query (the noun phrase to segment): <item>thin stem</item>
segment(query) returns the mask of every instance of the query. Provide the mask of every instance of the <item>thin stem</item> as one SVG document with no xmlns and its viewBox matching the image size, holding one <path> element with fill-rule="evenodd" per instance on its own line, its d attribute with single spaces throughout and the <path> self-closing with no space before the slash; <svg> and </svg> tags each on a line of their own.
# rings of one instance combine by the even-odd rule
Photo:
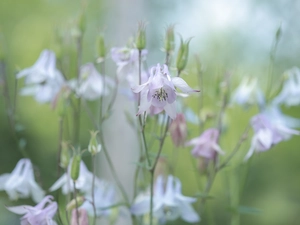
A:
<svg viewBox="0 0 300 225">
<path fill-rule="evenodd" d="M 78 207 L 77 196 L 77 192 L 75 182 L 73 179 L 74 196 L 74 197 L 76 205 L 76 215 L 77 225 L 79 225 L 79 216 Z"/>
<path fill-rule="evenodd" d="M 61 154 L 62 148 L 63 132 L 63 117 L 60 117 L 59 120 L 59 130 L 58 141 L 58 145 L 57 162 L 58 162 L 57 167 L 57 177 L 61 176 L 60 175 L 60 171 L 61 165 L 60 167 L 61 161 Z"/>
<path fill-rule="evenodd" d="M 200 99 L 198 106 L 198 112 L 201 113 L 203 106 L 204 101 L 203 98 L 203 71 L 201 67 L 201 63 L 199 58 L 198 55 L 195 55 L 196 64 L 198 76 L 197 75 L 198 84 L 202 93 L 201 92 Z M 200 121 L 199 124 L 199 129 L 200 133 L 202 133 L 204 129 L 204 121 Z"/>
<path fill-rule="evenodd" d="M 96 155 L 92 155 L 92 167 L 93 171 L 92 186 L 92 201 L 93 211 L 94 215 L 92 224 L 95 225 L 96 223 L 96 215 L 97 217 L 96 213 L 95 198 L 95 165 L 96 165 L 95 161 L 96 159 Z"/>
</svg>

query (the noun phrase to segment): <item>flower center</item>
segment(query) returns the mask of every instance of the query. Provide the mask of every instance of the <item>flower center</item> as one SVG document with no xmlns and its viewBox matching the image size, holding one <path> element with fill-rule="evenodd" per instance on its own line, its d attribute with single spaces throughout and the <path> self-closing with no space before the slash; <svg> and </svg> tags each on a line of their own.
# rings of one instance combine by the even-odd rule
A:
<svg viewBox="0 0 300 225">
<path fill-rule="evenodd" d="M 154 98 L 155 98 L 160 101 L 166 101 L 166 100 L 168 97 L 168 93 L 162 88 L 161 88 L 157 90 L 156 91 L 152 96 Z"/>
</svg>

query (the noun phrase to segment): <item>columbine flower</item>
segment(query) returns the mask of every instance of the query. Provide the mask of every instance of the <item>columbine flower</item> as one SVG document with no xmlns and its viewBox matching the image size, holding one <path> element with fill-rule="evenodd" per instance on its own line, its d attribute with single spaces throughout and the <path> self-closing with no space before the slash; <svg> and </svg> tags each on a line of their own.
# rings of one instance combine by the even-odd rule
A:
<svg viewBox="0 0 300 225">
<path fill-rule="evenodd" d="M 182 146 L 186 140 L 187 132 L 187 126 L 184 114 L 178 114 L 176 118 L 176 119 L 173 120 L 170 126 L 170 131 L 172 139 L 173 142 L 176 147 Z"/>
<path fill-rule="evenodd" d="M 287 78 L 280 93 L 273 101 L 274 104 L 279 104 L 283 103 L 288 106 L 300 105 L 300 97 L 299 99 L 300 94 L 300 72 L 299 68 L 295 67 L 285 72 L 287 76 Z"/>
<path fill-rule="evenodd" d="M 210 128 L 212 129 L 208 129 L 205 131 L 198 137 L 191 140 L 186 143 L 186 146 L 190 146 L 193 145 L 194 147 L 191 152 L 193 156 L 198 157 L 203 157 L 210 160 L 214 160 L 217 153 L 221 154 L 225 154 L 217 143 L 219 135 L 219 131 L 214 128 Z"/>
<path fill-rule="evenodd" d="M 78 96 L 83 98 L 87 100 L 95 100 L 101 96 L 103 95 L 107 95 L 108 93 L 108 87 L 114 86 L 113 85 L 113 81 L 108 77 L 105 78 L 105 82 L 104 84 L 104 79 L 98 72 L 95 67 L 93 63 L 88 63 L 86 64 L 81 66 L 80 68 L 80 72 L 79 81 L 75 79 L 69 81 L 69 86 L 70 84 L 71 88 L 75 90 Z M 104 86 L 105 83 L 105 88 Z"/>
<path fill-rule="evenodd" d="M 165 64 L 162 68 L 159 63 L 157 66 L 151 68 L 150 76 L 147 82 L 141 85 L 139 85 L 133 88 L 132 89 L 135 94 L 141 92 L 141 105 L 139 106 L 139 110 L 137 114 L 138 115 L 149 109 L 152 105 L 153 106 L 161 110 L 165 110 L 168 115 L 173 119 L 175 119 L 177 114 L 176 113 L 176 92 L 175 87 L 177 87 L 186 93 L 195 92 L 200 92 L 191 88 L 187 84 L 183 79 L 179 77 L 175 77 L 171 79 L 169 73 L 168 68 Z"/>
<path fill-rule="evenodd" d="M 33 95 L 38 102 L 42 103 L 51 102 L 56 96 L 62 86 L 64 82 L 64 79 L 60 71 L 56 69 L 56 60 L 54 52 L 48 50 L 44 50 L 34 65 L 19 72 L 16 76 L 18 79 L 24 77 L 25 77 L 25 85 L 27 86 L 21 89 L 21 95 Z"/>
<path fill-rule="evenodd" d="M 21 159 L 17 164 L 14 170 L 9 174 L 4 174 L 0 176 L 0 190 L 5 190 L 11 200 L 16 200 L 19 198 L 27 198 L 31 196 L 34 201 L 39 203 L 44 196 L 44 192 L 35 181 L 34 177 L 33 168 L 30 160 L 28 159 Z"/>
<path fill-rule="evenodd" d="M 112 208 L 108 208 L 109 207 L 115 204 L 116 204 L 116 191 L 113 185 L 104 181 L 101 181 L 97 187 L 95 189 L 94 195 L 96 211 L 96 215 L 99 216 L 110 216 L 112 213 Z M 88 214 L 92 216 L 94 215 L 93 207 L 91 203 L 92 202 L 92 198 L 91 193 L 85 196 L 85 198 L 89 201 L 85 201 L 81 208 L 87 210 Z M 103 209 L 103 208 L 107 208 L 107 209 Z"/>
<path fill-rule="evenodd" d="M 194 198 L 183 196 L 181 193 L 181 184 L 179 179 L 169 175 L 168 177 L 166 187 L 164 184 L 164 180 L 162 176 L 159 176 L 156 181 L 154 189 L 153 204 L 153 213 L 154 217 L 158 219 L 161 225 L 168 221 L 173 221 L 180 217 L 185 221 L 191 223 L 195 223 L 201 220 L 200 218 L 191 205 L 191 204 L 197 200 Z M 139 195 L 136 199 L 135 202 L 131 208 L 131 212 L 135 215 L 143 215 L 149 213 L 150 209 L 150 197 L 149 193 Z"/>
<path fill-rule="evenodd" d="M 139 54 L 138 49 L 131 49 L 126 47 L 118 48 L 117 49 L 116 47 L 111 49 L 111 55 L 112 59 L 117 65 L 117 72 L 119 79 L 122 79 L 122 77 L 126 77 L 131 76 L 136 73 L 137 75 L 138 69 L 138 62 Z M 143 60 L 147 54 L 147 50 L 142 50 L 141 55 Z"/>
<path fill-rule="evenodd" d="M 261 152 L 269 150 L 273 145 L 277 144 L 282 141 L 287 140 L 293 135 L 300 135 L 300 132 L 290 128 L 295 127 L 300 125 L 300 120 L 286 116 L 281 113 L 278 108 L 273 107 L 255 116 L 251 120 L 251 124 L 253 128 L 255 133 L 253 137 L 251 142 L 251 146 L 246 156 L 245 155 L 245 160 L 249 159 L 252 156 L 254 152 Z"/>
<path fill-rule="evenodd" d="M 92 185 L 93 174 L 89 171 L 83 161 L 81 161 L 80 164 L 80 170 L 78 179 L 75 182 L 76 189 L 77 189 L 84 193 L 88 193 L 91 191 Z M 63 194 L 67 194 L 74 191 L 73 180 L 72 180 L 70 175 L 71 171 L 72 159 L 68 167 L 68 172 L 62 175 L 49 189 L 51 192 L 56 190 L 62 187 L 62 192 Z M 96 186 L 99 181 L 97 177 L 96 179 Z"/>
<path fill-rule="evenodd" d="M 243 106 L 248 105 L 250 105 L 255 103 L 259 97 L 260 93 L 260 91 L 257 87 L 257 79 L 254 79 L 244 78 L 240 84 L 234 92 L 232 97 L 231 101 Z"/>
<path fill-rule="evenodd" d="M 25 214 L 20 220 L 21 220 L 21 225 L 57 225 L 57 223 L 52 219 L 56 213 L 58 207 L 57 203 L 52 201 L 54 197 L 50 196 L 46 196 L 40 203 L 35 206 L 24 205 L 13 207 L 7 207 L 8 210 L 14 213 L 22 215 Z"/>
</svg>

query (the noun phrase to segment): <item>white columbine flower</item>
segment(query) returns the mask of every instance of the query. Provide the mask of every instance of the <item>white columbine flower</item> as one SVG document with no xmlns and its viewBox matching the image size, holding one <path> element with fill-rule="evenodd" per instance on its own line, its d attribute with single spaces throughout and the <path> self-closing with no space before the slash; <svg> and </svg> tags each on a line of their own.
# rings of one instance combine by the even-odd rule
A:
<svg viewBox="0 0 300 225">
<path fill-rule="evenodd" d="M 81 161 L 80 164 L 80 171 L 78 179 L 75 182 L 76 189 L 80 190 L 83 193 L 90 193 L 92 188 L 92 183 L 93 175 L 87 168 L 83 161 Z M 62 187 L 62 192 L 63 194 L 67 194 L 74 191 L 73 181 L 70 175 L 71 171 L 72 160 L 71 159 L 68 168 L 68 172 L 64 174 L 50 187 L 49 191 L 51 192 L 56 190 Z M 95 182 L 96 186 L 97 186 L 99 182 L 99 178 L 96 178 Z"/>
<path fill-rule="evenodd" d="M 280 104 L 284 103 L 285 105 L 290 106 L 299 105 L 300 103 L 300 69 L 296 67 L 293 68 L 285 72 L 286 76 L 287 74 L 287 78 L 285 81 L 282 89 L 278 96 L 274 98 L 273 103 L 276 104 Z"/>
<path fill-rule="evenodd" d="M 12 173 L 8 174 L 4 174 L 0 176 L 0 190 L 5 190 L 11 200 L 16 200 L 19 198 L 25 198 L 32 197 L 32 199 L 36 202 L 40 202 L 44 196 L 44 192 L 36 182 L 34 178 L 34 174 L 32 165 L 30 160 L 28 159 L 21 159 L 17 164 Z"/>
<path fill-rule="evenodd" d="M 25 87 L 21 89 L 21 95 L 33 95 L 38 102 L 43 103 L 52 102 L 58 93 L 64 82 L 64 79 L 60 71 L 56 69 L 56 62 L 55 53 L 49 50 L 43 50 L 38 59 L 33 66 L 22 70 L 16 76 L 18 79 L 24 77 L 25 77 Z"/>
<path fill-rule="evenodd" d="M 191 88 L 187 84 L 183 79 L 179 77 L 175 77 L 171 79 L 168 69 L 166 65 L 161 66 L 158 63 L 157 66 L 151 68 L 150 76 L 147 82 L 141 85 L 136 86 L 132 88 L 133 92 L 137 93 L 141 92 L 141 103 L 139 107 L 138 115 L 148 110 L 151 106 L 155 107 L 161 111 L 165 110 L 168 115 L 173 119 L 175 119 L 177 115 L 176 110 L 176 100 L 177 94 L 175 88 L 176 86 L 185 93 L 196 92 L 200 92 Z"/>
<path fill-rule="evenodd" d="M 12 207 L 7 207 L 8 210 L 12 212 L 17 214 L 24 215 L 20 220 L 21 220 L 21 225 L 57 225 L 57 223 L 52 219 L 56 213 L 58 207 L 57 203 L 52 201 L 54 197 L 50 196 L 46 196 L 40 203 L 35 206 L 24 205 Z"/>
<path fill-rule="evenodd" d="M 273 145 L 277 144 L 282 141 L 287 140 L 293 135 L 300 135 L 300 132 L 291 128 L 300 126 L 300 120 L 295 118 L 290 117 L 283 114 L 280 111 L 275 105 L 265 111 L 255 116 L 251 120 L 251 124 L 255 132 L 251 142 L 251 146 L 246 156 L 245 155 L 245 160 L 249 159 L 253 154 L 255 152 L 261 152 L 269 150 Z"/>
<path fill-rule="evenodd" d="M 70 84 L 71 88 L 75 90 L 77 95 L 87 100 L 95 100 L 99 98 L 100 96 L 109 94 L 108 93 L 108 87 L 109 87 L 113 86 L 113 82 L 111 78 L 107 77 L 105 77 L 105 82 L 103 77 L 96 69 L 93 63 L 89 63 L 82 65 L 80 68 L 80 72 L 79 81 L 76 79 L 69 81 L 69 86 Z"/>
<path fill-rule="evenodd" d="M 200 218 L 191 205 L 191 204 L 197 200 L 194 198 L 183 196 L 181 193 L 181 183 L 179 179 L 169 175 L 165 187 L 164 182 L 163 176 L 159 176 L 156 181 L 154 189 L 153 204 L 153 214 L 155 218 L 157 218 L 161 225 L 168 221 L 173 221 L 181 217 L 185 221 L 191 223 L 195 223 L 201 220 Z M 137 197 L 131 209 L 132 214 L 139 216 L 140 215 L 148 214 L 150 210 L 150 194 L 148 191 L 146 194 L 142 194 Z"/>
<path fill-rule="evenodd" d="M 244 78 L 241 82 L 237 88 L 234 92 L 232 96 L 231 101 L 235 103 L 243 106 L 250 105 L 255 103 L 259 100 L 261 93 L 260 89 L 258 88 L 258 84 L 257 79 Z"/>
<path fill-rule="evenodd" d="M 110 216 L 112 213 L 112 208 L 108 208 L 109 207 L 115 204 L 116 204 L 116 191 L 113 185 L 104 181 L 100 181 L 98 186 L 95 187 L 94 197 L 95 201 L 96 213 L 97 216 Z M 85 201 L 83 205 L 79 208 L 84 208 L 89 213 L 92 217 L 94 213 L 92 203 L 91 205 L 92 199 L 91 193 L 89 193 L 89 194 L 84 197 L 89 201 Z M 106 208 L 108 209 L 104 209 L 104 208 Z"/>
</svg>

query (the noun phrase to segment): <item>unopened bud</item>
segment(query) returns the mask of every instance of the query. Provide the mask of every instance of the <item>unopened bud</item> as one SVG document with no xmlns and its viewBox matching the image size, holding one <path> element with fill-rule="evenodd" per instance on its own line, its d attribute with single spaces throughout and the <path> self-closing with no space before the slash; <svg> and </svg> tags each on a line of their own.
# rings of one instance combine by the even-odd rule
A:
<svg viewBox="0 0 300 225">
<path fill-rule="evenodd" d="M 76 181 L 78 178 L 80 173 L 80 169 L 81 155 L 79 154 L 75 156 L 74 156 L 72 161 L 71 170 L 71 177 L 73 181 Z"/>
<path fill-rule="evenodd" d="M 66 210 L 70 211 L 77 208 L 77 207 L 79 208 L 85 201 L 85 200 L 84 196 L 77 196 L 76 199 L 72 199 L 68 204 L 67 203 Z M 76 202 L 77 200 L 77 204 Z"/>
<path fill-rule="evenodd" d="M 89 225 L 88 216 L 88 214 L 86 210 L 82 208 L 81 208 L 77 210 L 75 208 L 72 212 L 71 223 L 71 225 Z M 77 218 L 77 211 L 79 215 L 78 216 Z M 77 219 L 78 217 L 78 221 Z"/>
<path fill-rule="evenodd" d="M 276 40 L 278 41 L 280 38 L 282 34 L 281 23 L 280 24 L 276 32 Z"/>
<path fill-rule="evenodd" d="M 104 37 L 101 33 L 99 36 L 98 34 L 97 43 L 97 56 L 100 58 L 105 58 L 106 54 L 106 49 Z"/>
<path fill-rule="evenodd" d="M 187 126 L 184 114 L 180 113 L 179 115 L 178 113 L 176 119 L 173 120 L 170 126 L 170 130 L 171 136 L 173 142 L 176 147 L 183 146 L 186 140 L 187 132 Z"/>
<path fill-rule="evenodd" d="M 79 17 L 78 22 L 78 28 L 81 33 L 82 36 L 85 30 L 86 22 L 86 20 L 85 13 L 83 11 Z"/>
<path fill-rule="evenodd" d="M 109 218 L 110 224 L 116 224 L 117 219 L 118 221 L 119 215 L 119 207 L 115 207 L 111 209 L 111 214 L 110 212 Z"/>
<path fill-rule="evenodd" d="M 68 142 L 64 142 L 64 140 L 61 144 L 61 149 L 60 162 L 60 166 L 65 169 L 68 167 L 70 159 L 69 150 L 69 146 Z"/>
<path fill-rule="evenodd" d="M 137 35 L 136 42 L 136 46 L 138 50 L 142 50 L 145 49 L 146 45 L 146 39 L 145 24 L 141 22 L 140 24 L 139 22 L 139 25 Z"/>
<path fill-rule="evenodd" d="M 60 117 L 64 117 L 65 113 L 66 115 L 67 108 L 69 104 L 69 102 L 68 101 L 71 93 L 71 89 L 69 87 L 65 86 L 63 86 L 52 103 L 52 108 L 55 109 L 56 109 L 56 111 Z"/>
<path fill-rule="evenodd" d="M 187 64 L 189 51 L 189 45 L 191 38 L 190 38 L 184 42 L 181 37 L 181 43 L 178 52 L 176 64 L 177 70 L 180 71 L 184 70 Z"/>
<path fill-rule="evenodd" d="M 94 155 L 101 151 L 101 146 L 98 142 L 97 139 L 97 135 L 98 131 L 92 131 L 90 132 L 91 136 L 90 141 L 88 147 L 88 151 L 93 155 Z"/>
<path fill-rule="evenodd" d="M 175 46 L 175 40 L 174 29 L 174 25 L 170 25 L 167 29 L 166 31 L 165 42 L 165 51 L 168 52 L 172 52 L 174 50 Z"/>
</svg>

